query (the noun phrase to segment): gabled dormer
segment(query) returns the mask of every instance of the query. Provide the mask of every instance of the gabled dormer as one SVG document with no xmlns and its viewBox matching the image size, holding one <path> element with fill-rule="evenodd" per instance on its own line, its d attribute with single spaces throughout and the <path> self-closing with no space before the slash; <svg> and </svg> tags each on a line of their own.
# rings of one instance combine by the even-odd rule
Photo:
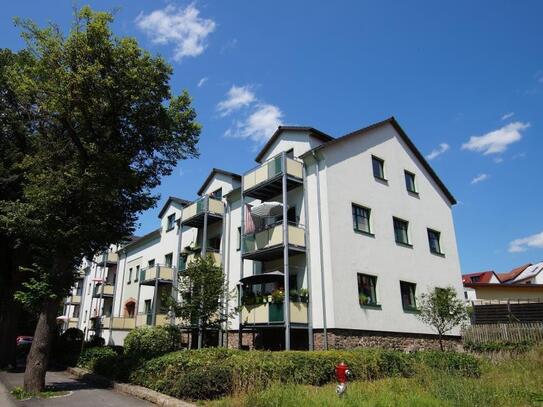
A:
<svg viewBox="0 0 543 407">
<path fill-rule="evenodd" d="M 161 220 L 161 226 L 162 230 L 166 232 L 170 230 L 174 229 L 176 221 L 180 218 L 181 214 L 183 208 L 187 206 L 191 202 L 184 199 L 176 197 L 170 196 L 162 208 L 158 216 Z"/>
<path fill-rule="evenodd" d="M 310 150 L 333 139 L 334 138 L 312 127 L 292 126 L 279 126 L 278 128 L 255 158 L 258 163 L 262 163 L 275 156 L 283 152 L 288 152 L 294 158 L 298 157 Z"/>
<path fill-rule="evenodd" d="M 197 193 L 201 196 L 208 195 L 220 200 L 227 194 L 233 190 L 239 188 L 241 184 L 241 176 L 238 174 L 230 172 L 217 168 L 213 168 L 208 176 L 200 188 Z"/>
</svg>

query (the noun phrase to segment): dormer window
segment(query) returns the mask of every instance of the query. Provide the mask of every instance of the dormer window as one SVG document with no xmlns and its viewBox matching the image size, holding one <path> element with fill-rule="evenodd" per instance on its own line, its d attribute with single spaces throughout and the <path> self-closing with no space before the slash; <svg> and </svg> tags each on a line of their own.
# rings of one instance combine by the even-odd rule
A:
<svg viewBox="0 0 543 407">
<path fill-rule="evenodd" d="M 222 188 L 220 188 L 214 191 L 210 194 L 212 198 L 219 199 L 219 200 L 222 199 Z"/>
<path fill-rule="evenodd" d="M 172 214 L 168 216 L 167 221 L 167 227 L 166 231 L 168 231 L 174 229 L 175 223 L 175 214 Z"/>
</svg>

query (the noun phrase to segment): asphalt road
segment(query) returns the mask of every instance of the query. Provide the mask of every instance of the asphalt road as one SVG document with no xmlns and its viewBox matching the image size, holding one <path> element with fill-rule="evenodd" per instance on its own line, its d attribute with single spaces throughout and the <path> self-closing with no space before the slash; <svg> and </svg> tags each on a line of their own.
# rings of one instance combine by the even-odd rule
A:
<svg viewBox="0 0 543 407">
<path fill-rule="evenodd" d="M 69 392 L 69 395 L 46 399 L 34 399 L 18 401 L 14 404 L 18 407 L 22 406 L 35 407 L 41 406 L 48 407 L 58 406 L 61 407 L 111 407 L 154 406 L 154 404 L 108 389 L 100 388 L 82 381 L 76 379 L 63 371 L 58 372 L 52 371 L 48 371 L 46 377 L 46 382 L 47 386 L 54 386 L 56 389 Z M 10 390 L 15 387 L 22 387 L 23 381 L 23 372 L 0 372 L 0 379 L 6 387 Z"/>
</svg>

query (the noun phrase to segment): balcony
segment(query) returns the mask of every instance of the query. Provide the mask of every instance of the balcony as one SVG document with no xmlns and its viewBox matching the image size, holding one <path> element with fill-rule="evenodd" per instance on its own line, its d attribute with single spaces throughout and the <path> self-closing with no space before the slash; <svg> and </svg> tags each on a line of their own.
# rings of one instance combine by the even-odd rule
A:
<svg viewBox="0 0 543 407">
<path fill-rule="evenodd" d="M 200 257 L 202 255 L 199 253 L 191 253 L 187 255 L 185 260 L 183 260 L 183 256 L 180 257 L 180 261 L 179 270 L 182 271 L 186 270 L 190 263 L 194 262 L 196 258 Z M 208 256 L 212 256 L 214 261 L 214 265 L 218 266 L 219 268 L 222 264 L 222 258 L 220 253 L 216 251 L 212 250 L 208 251 L 207 251 L 206 255 Z"/>
<path fill-rule="evenodd" d="M 242 241 L 242 258 L 247 259 L 261 261 L 266 261 L 280 258 L 283 254 L 282 250 L 284 246 L 283 235 L 283 224 L 281 220 L 280 224 L 273 225 L 265 229 L 252 234 L 244 235 Z M 298 225 L 288 224 L 288 235 L 289 255 L 305 252 L 305 232 L 304 228 Z"/>
<path fill-rule="evenodd" d="M 303 163 L 299 161 L 289 158 L 285 158 L 286 165 L 286 169 L 283 168 L 283 153 L 268 161 L 247 173 L 243 177 L 243 195 L 262 200 L 268 200 L 278 195 L 282 194 L 282 176 L 286 170 L 287 180 L 287 190 L 290 190 L 303 184 Z"/>
<path fill-rule="evenodd" d="M 119 330 L 130 330 L 135 328 L 136 324 L 136 318 L 114 317 L 104 317 L 102 323 L 104 329 Z"/>
<path fill-rule="evenodd" d="M 265 325 L 284 324 L 284 303 L 261 303 L 263 304 L 247 305 L 243 305 L 241 309 L 241 320 L 243 325 Z M 293 324 L 308 324 L 308 308 L 307 303 L 301 302 L 290 302 L 290 322 Z"/>
<path fill-rule="evenodd" d="M 199 228 L 203 226 L 206 212 L 208 216 L 208 224 L 212 224 L 222 220 L 224 213 L 224 206 L 222 201 L 208 196 L 204 196 L 189 205 L 183 209 L 181 225 Z"/>
<path fill-rule="evenodd" d="M 139 313 L 136 318 L 135 323 L 137 327 L 146 326 L 151 326 L 153 318 L 152 317 L 152 313 Z M 156 316 L 156 326 L 164 326 L 170 324 L 170 317 L 165 313 L 158 313 Z"/>
<path fill-rule="evenodd" d="M 72 295 L 68 297 L 66 303 L 69 304 L 76 304 L 76 305 L 81 303 L 81 296 L 79 295 Z"/>
<path fill-rule="evenodd" d="M 107 263 L 116 264 L 117 264 L 118 260 L 118 253 L 114 252 L 108 252 L 107 259 Z"/>
<path fill-rule="evenodd" d="M 176 271 L 174 267 L 168 266 L 157 265 L 152 267 L 140 270 L 140 275 L 139 277 L 141 285 L 154 285 L 157 279 L 159 284 L 172 284 L 174 277 Z"/>
<path fill-rule="evenodd" d="M 107 284 L 97 284 L 95 287 L 93 295 L 94 298 L 108 298 L 113 297 L 114 293 L 114 285 L 106 283 Z"/>
</svg>

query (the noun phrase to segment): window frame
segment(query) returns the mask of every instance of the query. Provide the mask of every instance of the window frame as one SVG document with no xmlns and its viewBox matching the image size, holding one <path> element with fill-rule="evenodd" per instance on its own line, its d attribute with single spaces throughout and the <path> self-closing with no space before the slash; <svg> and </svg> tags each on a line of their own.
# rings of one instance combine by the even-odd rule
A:
<svg viewBox="0 0 543 407">
<path fill-rule="evenodd" d="M 175 228 L 175 224 L 176 220 L 175 217 L 175 213 L 171 213 L 173 214 L 168 215 L 167 219 L 166 232 L 173 230 Z"/>
<path fill-rule="evenodd" d="M 409 221 L 406 220 L 398 217 L 393 216 L 393 227 L 395 240 L 396 244 L 409 247 L 413 247 L 412 243 L 411 242 L 409 231 Z M 406 242 L 400 241 L 398 239 L 398 235 L 396 231 L 396 223 L 399 222 L 406 224 L 405 234 L 406 236 Z"/>
<path fill-rule="evenodd" d="M 404 178 L 407 192 L 411 194 L 419 195 L 419 194 L 416 181 L 416 174 L 410 171 L 406 170 L 404 170 Z M 409 186 L 408 181 L 408 177 L 411 177 L 413 186 L 413 189 L 410 189 Z"/>
<path fill-rule="evenodd" d="M 377 282 L 378 276 L 358 272 L 357 275 L 357 279 L 358 301 L 360 306 L 366 308 L 382 309 L 378 301 L 377 290 Z M 370 284 L 370 296 L 366 295 L 366 293 L 361 290 L 361 283 L 363 278 L 369 278 Z M 372 302 L 362 303 L 361 304 L 360 297 L 362 295 L 366 296 L 370 300 L 372 295 L 374 298 Z"/>
<path fill-rule="evenodd" d="M 373 232 L 371 221 L 372 217 L 371 216 L 371 208 L 352 202 L 351 203 L 351 216 L 353 224 L 353 230 L 357 233 L 365 234 L 371 236 L 375 236 Z M 364 230 L 359 228 L 359 223 L 358 218 L 360 217 L 364 218 L 360 215 L 356 215 L 355 212 L 358 208 L 363 211 L 367 211 L 367 226 L 368 230 Z"/>
<path fill-rule="evenodd" d="M 444 256 L 445 254 L 443 251 L 441 241 L 441 232 L 431 228 L 427 228 L 427 232 L 429 247 L 430 253 L 440 256 Z M 437 239 L 438 251 L 433 250 L 431 242 L 431 239 L 430 234 L 432 233 L 437 234 Z"/>
<path fill-rule="evenodd" d="M 140 265 L 136 265 L 135 274 L 134 282 L 138 282 L 139 278 L 139 275 L 141 271 L 141 269 Z"/>
<path fill-rule="evenodd" d="M 128 273 L 128 279 L 127 284 L 131 284 L 132 281 L 133 269 L 131 266 L 128 271 L 129 275 Z"/>
<path fill-rule="evenodd" d="M 387 178 L 386 177 L 385 164 L 385 160 L 377 156 L 373 155 L 371 155 L 372 161 L 372 170 L 374 178 L 383 181 L 388 182 Z M 375 170 L 374 162 L 378 162 L 381 174 L 382 175 L 376 175 Z"/>
<path fill-rule="evenodd" d="M 406 312 L 418 312 L 416 297 L 416 292 L 417 284 L 409 281 L 400 280 L 400 293 L 403 311 Z M 407 287 L 410 291 L 411 287 L 414 290 L 409 292 L 409 296 L 413 303 L 413 305 L 407 304 L 404 301 L 404 287 Z"/>
<path fill-rule="evenodd" d="M 241 250 L 242 238 L 241 227 L 237 227 L 237 246 L 236 251 L 240 251 Z"/>
</svg>

